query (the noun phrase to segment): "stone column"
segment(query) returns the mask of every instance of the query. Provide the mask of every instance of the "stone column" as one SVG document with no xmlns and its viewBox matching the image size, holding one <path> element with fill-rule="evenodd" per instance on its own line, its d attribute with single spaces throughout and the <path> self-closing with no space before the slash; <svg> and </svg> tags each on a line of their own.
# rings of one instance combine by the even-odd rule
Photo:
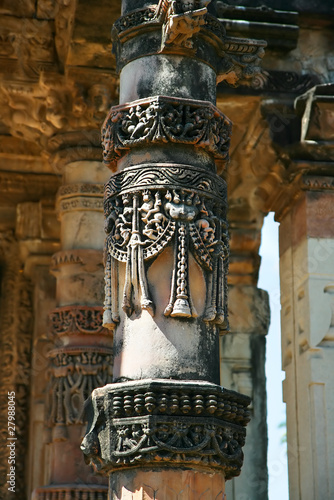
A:
<svg viewBox="0 0 334 500">
<path fill-rule="evenodd" d="M 281 162 L 276 165 L 272 173 L 260 187 L 268 208 L 276 210 L 276 218 L 280 223 L 280 270 L 281 292 L 282 361 L 286 376 L 283 386 L 283 396 L 287 406 L 287 436 L 290 497 L 302 500 L 332 498 L 334 494 L 333 466 L 333 450 L 334 394 L 332 381 L 333 365 L 333 328 L 334 238 L 333 209 L 334 205 L 333 150 L 333 113 L 334 109 L 333 84 L 317 85 L 295 101 L 295 108 L 301 119 L 300 142 L 285 145 Z M 286 128 L 281 127 L 282 134 L 289 130 L 290 121 L 286 119 Z"/>
<path fill-rule="evenodd" d="M 270 316 L 268 293 L 256 287 L 260 263 L 259 250 L 261 239 L 261 228 L 264 215 L 249 208 L 236 215 L 231 208 L 229 214 L 230 236 L 230 266 L 228 279 L 229 285 L 229 314 L 230 330 L 229 335 L 222 335 L 220 347 L 221 365 L 221 380 L 226 386 L 249 396 L 252 400 L 250 408 L 251 420 L 247 428 L 247 436 L 244 449 L 245 457 L 241 476 L 230 481 L 226 486 L 226 495 L 229 500 L 250 499 L 268 499 L 267 444 L 266 378 L 265 373 L 266 335 L 268 331 Z"/>
<path fill-rule="evenodd" d="M 63 185 L 59 188 L 56 201 L 56 208 L 60 222 L 61 250 L 53 255 L 51 271 L 56 278 L 56 308 L 49 312 L 48 338 L 53 346 L 48 352 L 49 364 L 49 380 L 47 392 L 46 409 L 48 456 L 47 486 L 35 489 L 32 497 L 39 500 L 51 498 L 59 499 L 66 498 L 76 499 L 87 498 L 98 500 L 106 498 L 107 488 L 103 479 L 92 476 L 82 457 L 79 446 L 83 433 L 85 421 L 82 411 L 85 400 L 95 388 L 103 386 L 112 380 L 112 350 L 113 332 L 102 327 L 103 267 L 103 189 L 106 178 L 105 169 L 98 159 L 101 154 L 100 149 L 80 144 L 80 133 L 59 136 L 50 140 L 49 148 L 56 145 L 58 149 L 53 158 L 63 173 Z M 87 131 L 83 135 L 87 144 Z"/>
<path fill-rule="evenodd" d="M 158 5 L 145 7 L 145 2 L 123 1 L 122 16 L 113 27 L 114 48 L 120 73 L 120 104 L 112 108 L 103 126 L 104 162 L 114 173 L 105 187 L 106 247 L 106 286 L 104 325 L 116 329 L 114 336 L 114 383 L 95 390 L 86 406 L 89 423 L 81 448 L 95 469 L 110 476 L 110 499 L 140 498 L 173 499 L 182 493 L 183 500 L 202 497 L 224 498 L 225 480 L 239 474 L 242 463 L 245 426 L 249 419 L 249 397 L 219 387 L 219 332 L 227 329 L 227 287 L 228 245 L 225 167 L 228 156 L 231 123 L 215 106 L 217 77 L 232 82 L 256 74 L 256 66 L 263 54 L 264 42 L 226 38 L 222 24 L 206 10 L 208 1 L 202 0 L 191 3 L 160 1 Z M 250 54 L 242 65 L 239 54 L 244 51 Z"/>
<path fill-rule="evenodd" d="M 333 337 L 334 245 L 334 210 L 334 178 L 319 178 L 311 176 L 305 179 L 305 192 L 289 213 L 280 222 L 280 262 L 282 317 L 282 350 L 283 366 L 286 376 L 283 386 L 283 396 L 287 406 L 287 435 L 289 466 L 289 485 L 291 498 L 312 499 L 332 498 L 334 493 L 334 482 L 331 472 L 333 468 L 333 424 L 334 392 L 332 386 L 334 360 L 333 355 Z"/>
</svg>

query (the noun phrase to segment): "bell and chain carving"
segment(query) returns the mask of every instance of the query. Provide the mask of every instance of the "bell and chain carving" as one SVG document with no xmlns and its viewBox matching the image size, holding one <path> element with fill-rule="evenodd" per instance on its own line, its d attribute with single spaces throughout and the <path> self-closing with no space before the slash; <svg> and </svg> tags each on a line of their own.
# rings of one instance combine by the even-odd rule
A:
<svg viewBox="0 0 334 500">
<path fill-rule="evenodd" d="M 48 411 L 47 421 L 49 426 L 60 425 L 79 424 L 84 422 L 82 412 L 84 402 L 95 388 L 103 386 L 111 382 L 112 378 L 112 349 L 95 347 L 93 348 L 78 348 L 72 347 L 52 350 L 49 354 L 51 363 L 50 368 L 51 375 L 49 381 L 48 396 L 49 400 L 47 405 Z"/>
<path fill-rule="evenodd" d="M 135 101 L 128 105 L 123 105 L 112 107 L 104 123 L 102 130 L 102 141 L 104 148 L 103 158 L 106 165 L 111 169 L 115 169 L 117 160 L 132 148 L 149 144 L 162 144 L 171 143 L 196 146 L 204 149 L 213 155 L 218 162 L 227 162 L 231 130 L 231 122 L 214 106 L 210 102 L 197 101 L 185 99 L 158 96 L 152 98 Z"/>
<path fill-rule="evenodd" d="M 164 250 L 167 245 L 174 245 L 174 261 L 171 279 L 170 299 L 165 308 L 165 316 L 189 318 L 197 316 L 189 291 L 188 257 L 190 250 L 202 269 L 206 279 L 206 304 L 203 320 L 223 325 L 226 318 L 226 278 L 228 262 L 228 239 L 226 217 L 226 184 L 221 178 L 207 171 L 189 166 L 156 166 L 144 165 L 139 168 L 133 167 L 113 176 L 106 185 L 105 198 L 105 209 L 107 238 L 106 243 L 106 273 L 105 326 L 119 322 L 117 282 L 118 262 L 126 262 L 126 269 L 122 308 L 129 317 L 136 309 L 140 297 L 140 306 L 154 316 L 154 305 L 149 293 L 145 267 Z"/>
<path fill-rule="evenodd" d="M 148 465 L 155 463 L 162 465 L 199 466 L 210 469 L 223 469 L 227 479 L 239 474 L 243 459 L 242 447 L 245 440 L 245 426 L 249 420 L 249 413 L 247 409 L 250 399 L 231 391 L 223 390 L 214 384 L 167 381 L 151 382 L 139 381 L 113 385 L 95 391 L 86 405 L 89 414 L 94 416 L 88 423 L 88 430 L 81 447 L 87 459 L 98 471 L 105 470 L 109 472 L 123 466 L 130 467 Z M 107 426 L 101 426 L 101 422 L 107 422 Z"/>
</svg>

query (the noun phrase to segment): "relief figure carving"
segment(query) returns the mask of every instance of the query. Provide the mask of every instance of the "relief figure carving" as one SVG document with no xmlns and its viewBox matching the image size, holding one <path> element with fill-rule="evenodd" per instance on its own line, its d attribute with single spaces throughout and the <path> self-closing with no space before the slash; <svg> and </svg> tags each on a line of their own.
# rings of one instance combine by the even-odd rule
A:
<svg viewBox="0 0 334 500">
<path fill-rule="evenodd" d="M 169 47 L 178 48 L 193 49 L 192 37 L 195 33 L 199 32 L 201 28 L 205 23 L 205 16 L 207 13 L 207 6 L 210 0 L 164 0 L 160 0 L 156 10 L 155 18 L 163 23 L 162 30 L 162 34 L 161 51 Z"/>
<path fill-rule="evenodd" d="M 231 129 L 231 122 L 215 107 L 209 103 L 178 98 L 160 96 L 147 99 L 138 100 L 130 105 L 123 105 L 112 107 L 102 127 L 103 161 L 109 168 L 114 169 L 116 161 L 132 148 L 140 145 L 153 143 L 162 144 L 169 142 L 179 144 L 193 145 L 204 149 L 215 157 L 217 162 L 227 162 Z"/>
</svg>

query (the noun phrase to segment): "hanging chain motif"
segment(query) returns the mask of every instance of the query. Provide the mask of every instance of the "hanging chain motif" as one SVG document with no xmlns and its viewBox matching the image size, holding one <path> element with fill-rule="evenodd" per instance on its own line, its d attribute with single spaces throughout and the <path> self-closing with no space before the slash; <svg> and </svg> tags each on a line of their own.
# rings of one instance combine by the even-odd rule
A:
<svg viewBox="0 0 334 500">
<path fill-rule="evenodd" d="M 162 169 L 158 168 L 145 172 L 145 168 L 133 168 L 114 175 L 106 185 L 105 201 L 106 231 L 106 275 L 105 325 L 110 327 L 119 321 L 119 312 L 117 286 L 118 262 L 126 263 L 124 291 L 121 307 L 128 317 L 142 308 L 154 316 L 154 305 L 150 295 L 146 274 L 147 266 L 169 245 L 174 245 L 174 261 L 171 279 L 171 289 L 169 302 L 166 306 L 164 315 L 176 318 L 198 317 L 191 298 L 189 284 L 188 257 L 190 251 L 201 267 L 206 281 L 206 303 L 203 320 L 223 325 L 226 320 L 225 290 L 228 259 L 228 241 L 226 217 L 226 186 L 224 181 L 213 174 L 188 166 L 179 166 L 179 178 L 176 167 Z M 177 184 L 171 180 L 178 176 Z M 215 189 L 210 190 L 215 180 Z"/>
</svg>

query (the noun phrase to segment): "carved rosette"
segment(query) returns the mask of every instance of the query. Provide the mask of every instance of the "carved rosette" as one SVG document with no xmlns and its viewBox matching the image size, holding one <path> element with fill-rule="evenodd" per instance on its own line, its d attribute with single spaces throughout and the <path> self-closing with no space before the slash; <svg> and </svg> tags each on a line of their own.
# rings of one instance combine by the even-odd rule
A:
<svg viewBox="0 0 334 500">
<path fill-rule="evenodd" d="M 226 479 L 239 475 L 243 460 L 242 448 L 245 441 L 245 427 L 250 418 L 247 408 L 250 402 L 249 398 L 211 383 L 162 380 L 143 380 L 114 384 L 95 390 L 86 404 L 86 410 L 88 417 L 88 429 L 81 446 L 87 462 L 93 465 L 96 471 L 109 473 L 118 469 L 148 466 L 153 467 L 192 467 L 201 468 L 211 471 L 223 471 Z"/>
<path fill-rule="evenodd" d="M 169 245 L 174 246 L 174 261 L 169 302 L 165 306 L 165 316 L 184 318 L 198 317 L 189 290 L 188 260 L 190 251 L 201 267 L 206 283 L 206 304 L 203 316 L 204 321 L 215 323 L 226 329 L 227 311 L 226 297 L 227 293 L 228 241 L 226 214 L 226 184 L 224 180 L 209 171 L 187 165 L 159 165 L 155 164 L 129 168 L 111 177 L 105 188 L 106 245 L 105 304 L 104 325 L 111 329 L 119 320 L 119 311 L 117 286 L 118 278 L 118 262 L 123 262 L 126 266 L 122 305 L 123 310 L 129 317 L 139 307 L 148 310 L 153 317 L 155 308 L 149 293 L 149 288 L 146 277 L 147 267 Z"/>
<path fill-rule="evenodd" d="M 159 96 L 135 101 L 130 104 L 116 106 L 111 108 L 102 128 L 103 160 L 110 170 L 115 170 L 117 160 L 133 148 L 154 144 L 159 144 L 163 145 L 167 143 L 190 145 L 204 149 L 214 157 L 218 167 L 223 167 L 228 160 L 231 130 L 231 123 L 221 111 L 210 103 L 205 101 L 199 101 L 187 99 Z"/>
<path fill-rule="evenodd" d="M 67 438 L 66 426 L 74 424 L 83 424 L 85 421 L 83 415 L 83 408 L 84 402 L 89 396 L 95 388 L 104 386 L 112 381 L 112 349 L 105 347 L 68 347 L 58 348 L 49 352 L 50 364 L 50 377 L 48 387 L 48 400 L 46 406 L 48 414 L 46 418 L 48 427 L 53 427 L 53 440 L 63 440 Z"/>
</svg>

